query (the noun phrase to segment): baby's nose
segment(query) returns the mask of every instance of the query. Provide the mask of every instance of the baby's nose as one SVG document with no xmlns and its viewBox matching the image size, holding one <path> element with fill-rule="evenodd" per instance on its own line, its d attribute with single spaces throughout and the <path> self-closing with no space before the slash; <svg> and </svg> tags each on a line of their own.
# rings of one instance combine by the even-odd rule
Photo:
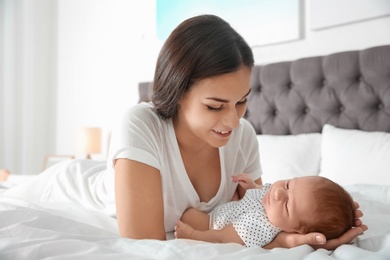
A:
<svg viewBox="0 0 390 260">
<path fill-rule="evenodd" d="M 274 196 L 275 200 L 280 201 L 281 201 L 285 200 L 287 196 L 286 191 L 282 188 L 277 188 L 275 191 Z"/>
</svg>

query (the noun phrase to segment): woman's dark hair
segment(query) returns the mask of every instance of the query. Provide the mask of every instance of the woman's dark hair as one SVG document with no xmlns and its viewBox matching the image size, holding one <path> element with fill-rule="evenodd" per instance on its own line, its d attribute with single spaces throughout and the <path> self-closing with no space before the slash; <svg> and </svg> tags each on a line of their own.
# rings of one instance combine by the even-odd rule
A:
<svg viewBox="0 0 390 260">
<path fill-rule="evenodd" d="M 219 17 L 214 15 L 200 15 L 186 20 L 173 30 L 160 51 L 156 66 L 153 84 L 153 90 L 151 99 L 159 116 L 164 119 L 168 119 L 174 117 L 177 113 L 179 106 L 179 101 L 193 85 L 202 79 L 236 71 L 243 65 L 249 68 L 253 68 L 254 62 L 252 50 L 242 37 L 225 21 Z"/>
</svg>

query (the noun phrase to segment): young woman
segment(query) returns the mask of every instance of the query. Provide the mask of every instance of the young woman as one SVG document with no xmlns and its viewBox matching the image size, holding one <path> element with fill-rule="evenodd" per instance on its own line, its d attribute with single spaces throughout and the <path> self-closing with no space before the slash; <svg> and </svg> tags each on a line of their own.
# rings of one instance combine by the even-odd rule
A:
<svg viewBox="0 0 390 260">
<path fill-rule="evenodd" d="M 109 158 L 115 171 L 115 198 L 119 231 L 122 236 L 137 239 L 166 239 L 166 232 L 173 232 L 176 222 L 187 208 L 192 207 L 207 213 L 215 207 L 231 200 L 235 194 L 241 199 L 246 191 L 230 181 L 231 176 L 241 173 L 248 173 L 258 185 L 262 185 L 258 147 L 254 130 L 248 122 L 242 118 L 246 110 L 246 99 L 250 92 L 250 76 L 254 61 L 251 49 L 240 35 L 226 22 L 217 16 L 209 15 L 202 15 L 185 20 L 172 32 L 162 48 L 157 61 L 151 102 L 133 106 L 127 111 L 117 132 L 113 133 Z M 311 233 L 304 235 L 281 232 L 267 247 L 291 247 L 303 244 L 318 245 L 325 248 L 334 248 L 355 238 L 366 229 L 359 219 L 362 215 L 361 210 L 355 210 L 356 226 L 340 237 L 326 242 L 326 238 L 321 233 Z"/>
</svg>

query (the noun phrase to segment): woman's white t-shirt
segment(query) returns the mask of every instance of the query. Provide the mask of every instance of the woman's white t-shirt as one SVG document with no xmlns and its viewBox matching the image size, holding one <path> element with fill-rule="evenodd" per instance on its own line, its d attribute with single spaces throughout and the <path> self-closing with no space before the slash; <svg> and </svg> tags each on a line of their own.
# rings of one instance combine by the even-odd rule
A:
<svg viewBox="0 0 390 260">
<path fill-rule="evenodd" d="M 258 145 L 254 129 L 245 119 L 241 119 L 238 127 L 234 129 L 229 141 L 225 146 L 219 148 L 221 168 L 221 181 L 219 189 L 214 198 L 207 202 L 201 202 L 187 174 L 182 160 L 173 125 L 171 120 L 163 120 L 154 112 L 152 103 L 140 103 L 127 111 L 118 128 L 113 130 L 108 161 L 108 169 L 113 171 L 114 161 L 120 158 L 125 158 L 141 162 L 159 170 L 161 175 L 164 207 L 165 232 L 172 232 L 176 222 L 187 208 L 192 207 L 208 213 L 215 207 L 230 201 L 238 185 L 232 182 L 230 176 L 242 173 L 248 173 L 255 180 L 261 177 L 261 171 Z"/>
</svg>

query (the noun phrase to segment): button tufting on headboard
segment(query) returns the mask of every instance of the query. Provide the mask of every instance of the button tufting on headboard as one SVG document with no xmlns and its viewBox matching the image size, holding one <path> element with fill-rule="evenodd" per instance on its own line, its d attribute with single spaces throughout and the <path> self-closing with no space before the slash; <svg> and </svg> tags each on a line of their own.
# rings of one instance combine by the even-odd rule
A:
<svg viewBox="0 0 390 260">
<path fill-rule="evenodd" d="M 279 135 L 315 132 L 321 132 L 323 125 L 327 123 L 343 128 L 390 132 L 390 45 L 370 48 L 359 51 L 340 52 L 326 56 L 305 58 L 289 62 L 283 62 L 254 67 L 251 79 L 251 86 L 256 90 L 262 85 L 262 91 L 253 91 L 248 98 L 248 110 L 245 116 L 253 125 L 257 133 Z"/>
</svg>

